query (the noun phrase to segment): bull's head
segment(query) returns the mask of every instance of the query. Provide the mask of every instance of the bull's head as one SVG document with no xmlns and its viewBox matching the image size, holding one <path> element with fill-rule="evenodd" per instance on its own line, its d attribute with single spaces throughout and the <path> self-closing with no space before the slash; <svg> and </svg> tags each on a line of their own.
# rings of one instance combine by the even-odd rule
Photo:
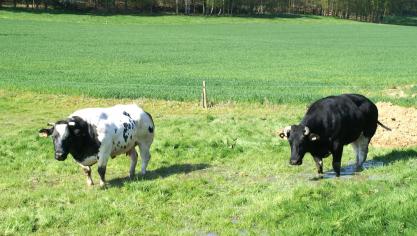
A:
<svg viewBox="0 0 417 236">
<path fill-rule="evenodd" d="M 83 124 L 77 119 L 71 118 L 66 120 L 61 120 L 55 123 L 48 123 L 48 125 L 53 127 L 44 128 L 39 131 L 39 136 L 43 137 L 47 137 L 51 136 L 54 144 L 55 155 L 55 159 L 61 161 L 65 160 L 70 152 L 71 149 L 74 144 L 75 140 L 77 136 L 83 136 Z"/>
<path fill-rule="evenodd" d="M 305 153 L 309 152 L 312 146 L 316 142 L 320 139 L 319 135 L 312 133 L 308 127 L 303 125 L 293 125 L 285 128 L 279 135 L 282 138 L 288 140 L 291 148 L 291 152 L 290 165 L 301 165 Z"/>
</svg>

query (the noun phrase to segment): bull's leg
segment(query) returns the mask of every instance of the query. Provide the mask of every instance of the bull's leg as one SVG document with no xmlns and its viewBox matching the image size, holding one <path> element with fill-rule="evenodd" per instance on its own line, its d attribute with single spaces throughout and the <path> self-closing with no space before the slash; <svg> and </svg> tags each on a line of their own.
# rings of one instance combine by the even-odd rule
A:
<svg viewBox="0 0 417 236">
<path fill-rule="evenodd" d="M 151 157 L 150 152 L 150 145 L 152 144 L 140 143 L 139 145 L 141 158 L 142 160 L 142 164 L 141 169 L 142 175 L 145 175 L 147 166 L 149 161 Z"/>
<path fill-rule="evenodd" d="M 356 168 L 358 168 L 359 158 L 359 149 L 358 145 L 357 140 L 352 143 L 351 144 L 352 147 L 355 154 L 356 160 Z"/>
<path fill-rule="evenodd" d="M 110 151 L 109 151 L 111 147 L 110 145 L 103 145 L 103 143 L 102 142 L 98 155 L 98 171 L 100 178 L 100 186 L 103 187 L 105 186 L 105 178 L 106 168 L 108 160 L 110 157 Z"/>
<path fill-rule="evenodd" d="M 370 139 L 366 137 L 362 134 L 358 139 L 356 142 L 358 147 L 357 156 L 357 162 L 356 164 L 357 168 L 360 168 L 365 161 L 366 161 L 368 152 L 368 147 Z"/>
<path fill-rule="evenodd" d="M 98 172 L 100 177 L 100 186 L 103 187 L 105 186 L 105 177 L 106 169 L 106 165 L 102 165 L 100 166 L 99 164 L 98 168 Z"/>
<path fill-rule="evenodd" d="M 135 169 L 137 164 L 138 156 L 138 155 L 136 151 L 134 146 L 129 152 L 129 153 L 131 160 L 129 176 L 130 178 L 134 178 L 135 174 Z"/>
<path fill-rule="evenodd" d="M 362 168 L 363 163 L 366 161 L 369 148 L 368 150 L 369 144 L 368 141 L 365 145 L 365 142 L 361 148 L 360 157 L 361 161 L 360 165 Z"/>
<path fill-rule="evenodd" d="M 87 177 L 87 185 L 92 186 L 94 184 L 92 179 L 91 176 L 91 167 L 89 166 L 85 166 L 80 164 L 80 165 L 82 168 L 84 172 Z"/>
<path fill-rule="evenodd" d="M 315 161 L 318 173 L 319 174 L 323 174 L 323 163 L 322 158 L 318 157 L 314 157 L 314 161 Z"/>
<path fill-rule="evenodd" d="M 343 150 L 343 145 L 335 145 L 332 152 L 333 159 L 332 164 L 334 170 L 336 174 L 336 177 L 338 177 L 340 176 L 341 166 L 341 161 Z"/>
</svg>

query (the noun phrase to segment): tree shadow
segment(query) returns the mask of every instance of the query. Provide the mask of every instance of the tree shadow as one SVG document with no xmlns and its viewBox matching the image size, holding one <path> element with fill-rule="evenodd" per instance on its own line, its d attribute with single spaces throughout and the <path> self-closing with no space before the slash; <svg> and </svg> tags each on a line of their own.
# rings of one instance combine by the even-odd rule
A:
<svg viewBox="0 0 417 236">
<path fill-rule="evenodd" d="M 19 7 L 15 8 L 11 7 L 6 7 L 0 8 L 0 10 L 15 13 L 27 13 L 40 14 L 62 15 L 66 14 L 73 15 L 107 16 L 114 16 L 118 15 L 125 16 L 155 16 L 155 17 L 159 16 L 176 15 L 172 13 L 160 11 L 149 13 L 136 10 L 110 9 L 112 10 L 100 9 L 54 9 L 44 9 L 42 5 L 38 9 L 34 8 L 35 9 L 29 8 Z"/>
<path fill-rule="evenodd" d="M 269 19 L 280 19 L 278 18 L 287 19 L 307 18 L 309 19 L 320 19 L 320 16 L 314 15 L 304 15 L 300 14 L 282 13 L 278 13 L 276 14 L 256 14 L 238 15 L 233 15 L 232 17 L 246 18 L 250 18 Z"/>
<path fill-rule="evenodd" d="M 401 25 L 408 26 L 417 26 L 417 16 L 387 16 L 389 17 L 384 17 L 383 22 L 385 24 Z"/>
<path fill-rule="evenodd" d="M 417 151 L 410 149 L 406 150 L 394 150 L 387 154 L 380 156 L 374 157 L 373 160 L 380 161 L 381 161 L 386 165 L 392 164 L 398 161 L 404 160 L 405 161 L 406 161 L 410 159 L 417 159 Z"/>
<path fill-rule="evenodd" d="M 149 12 L 131 9 L 126 10 L 122 9 L 109 9 L 111 10 L 90 8 L 82 9 L 44 9 L 42 5 L 37 9 L 18 7 L 16 8 L 3 6 L 2 11 L 6 11 L 16 13 L 22 13 L 45 14 L 60 15 L 64 14 L 79 15 L 104 16 L 114 16 L 118 15 L 123 16 L 156 16 L 154 17 L 163 16 L 177 16 L 174 12 L 165 11 L 161 10 L 159 12 L 156 8 L 154 12 Z M 301 18 L 316 19 L 320 19 L 320 16 L 314 15 L 307 15 L 287 13 L 277 13 L 275 14 L 245 14 L 223 15 L 219 15 L 215 14 L 211 15 L 193 14 L 188 15 L 178 14 L 185 16 L 198 16 L 210 18 L 221 17 L 253 18 L 264 19 L 276 19 L 283 18 L 281 19 Z"/>
<path fill-rule="evenodd" d="M 122 187 L 125 183 L 130 182 L 142 180 L 146 181 L 161 178 L 165 178 L 169 176 L 182 173 L 183 174 L 187 174 L 191 172 L 205 169 L 211 166 L 208 164 L 201 163 L 199 164 L 176 164 L 169 166 L 164 166 L 154 170 L 148 171 L 145 176 L 141 176 L 141 174 L 137 174 L 133 180 L 128 177 L 129 176 L 116 178 L 108 181 L 109 187 Z"/>
</svg>

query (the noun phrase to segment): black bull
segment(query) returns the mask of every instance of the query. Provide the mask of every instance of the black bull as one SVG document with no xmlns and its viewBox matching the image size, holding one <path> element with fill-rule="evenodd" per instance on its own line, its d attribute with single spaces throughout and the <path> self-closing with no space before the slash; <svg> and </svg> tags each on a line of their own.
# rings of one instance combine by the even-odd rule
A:
<svg viewBox="0 0 417 236">
<path fill-rule="evenodd" d="M 356 164 L 357 168 L 361 167 L 367 156 L 369 143 L 376 131 L 378 124 L 387 129 L 390 129 L 382 125 L 378 120 L 378 110 L 375 104 L 371 102 L 368 98 L 358 94 L 345 94 L 338 96 L 331 96 L 318 100 L 311 105 L 300 124 L 286 127 L 280 135 L 281 138 L 287 138 L 291 147 L 291 152 L 290 165 L 301 165 L 303 158 L 306 153 L 310 153 L 314 158 L 319 174 L 323 174 L 323 165 L 322 159 L 332 154 L 333 158 L 332 165 L 337 177 L 340 176 L 341 161 L 344 145 L 351 143 L 356 154 Z"/>
</svg>

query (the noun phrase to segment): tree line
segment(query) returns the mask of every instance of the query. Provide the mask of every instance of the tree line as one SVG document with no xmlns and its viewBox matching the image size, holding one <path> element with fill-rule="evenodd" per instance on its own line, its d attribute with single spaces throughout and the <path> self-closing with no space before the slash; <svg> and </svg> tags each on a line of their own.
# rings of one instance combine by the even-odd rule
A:
<svg viewBox="0 0 417 236">
<path fill-rule="evenodd" d="M 0 6 L 9 6 L 14 7 L 67 9 L 85 11 L 98 11 L 124 12 L 161 13 L 159 12 L 192 15 L 265 15 L 288 14 L 307 14 L 329 16 L 373 22 L 380 22 L 386 16 L 392 16 L 417 15 L 417 0 L 0 0 Z"/>
</svg>

